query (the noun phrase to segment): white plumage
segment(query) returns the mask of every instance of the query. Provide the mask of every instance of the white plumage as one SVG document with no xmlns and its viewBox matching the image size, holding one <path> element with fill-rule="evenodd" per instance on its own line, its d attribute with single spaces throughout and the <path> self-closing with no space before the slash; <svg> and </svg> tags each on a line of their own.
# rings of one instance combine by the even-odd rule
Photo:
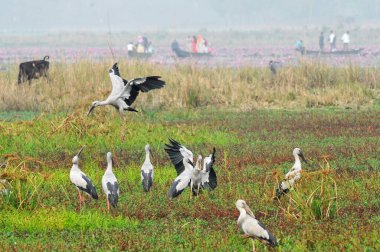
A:
<svg viewBox="0 0 380 252">
<path fill-rule="evenodd" d="M 144 162 L 141 168 L 141 179 L 143 188 L 145 192 L 148 192 L 152 186 L 154 173 L 153 167 L 154 168 L 150 160 L 150 147 L 148 143 L 145 147 L 146 157 Z"/>
<path fill-rule="evenodd" d="M 130 111 L 137 112 L 136 110 L 130 107 L 137 97 L 140 91 L 143 92 L 147 92 L 153 89 L 158 89 L 164 87 L 165 82 L 159 79 L 159 76 L 150 76 L 142 78 L 136 78 L 129 81 L 125 80 L 121 76 L 116 62 L 109 71 L 109 75 L 111 80 L 112 86 L 112 90 L 110 94 L 106 100 L 102 101 L 93 101 L 92 105 L 87 114 L 88 115 L 92 112 L 95 107 L 101 106 L 110 105 L 114 107 L 121 113 L 124 111 Z"/>
<path fill-rule="evenodd" d="M 81 171 L 78 164 L 79 162 L 79 158 L 85 146 L 83 146 L 80 150 L 74 157 L 72 161 L 73 165 L 70 171 L 70 178 L 71 182 L 75 185 L 78 191 L 79 201 L 81 207 L 81 203 L 85 200 L 81 197 L 80 191 L 82 191 L 89 195 L 94 199 L 98 199 L 98 195 L 97 194 L 96 189 L 87 175 Z"/>
<path fill-rule="evenodd" d="M 300 148 L 295 148 L 293 151 L 293 155 L 295 159 L 295 162 L 293 166 L 288 172 L 285 176 L 285 178 L 280 184 L 276 192 L 276 197 L 279 198 L 284 194 L 290 191 L 288 190 L 293 187 L 297 181 L 301 178 L 301 173 L 302 169 L 300 157 L 305 163 L 307 163 L 306 159 L 304 157 L 302 152 Z"/>
<path fill-rule="evenodd" d="M 197 168 L 194 168 L 193 161 L 193 153 L 185 147 L 173 139 L 169 139 L 170 144 L 166 144 L 165 150 L 168 154 L 177 172 L 177 176 L 171 186 L 167 195 L 171 198 L 177 197 L 179 195 L 190 185 L 194 195 L 198 195 L 199 191 L 198 189 L 205 188 L 212 190 L 216 188 L 217 184 L 217 179 L 216 174 L 213 168 L 213 164 L 215 160 L 215 149 L 214 147 L 213 152 L 210 156 L 208 160 L 207 158 L 203 170 L 200 169 L 202 157 L 199 155 Z"/>
<path fill-rule="evenodd" d="M 252 238 L 253 252 L 255 251 L 254 240 L 256 238 L 267 243 L 272 247 L 277 246 L 277 240 L 267 229 L 261 222 L 257 220 L 249 207 L 244 200 L 239 199 L 236 203 L 236 208 L 239 210 L 240 214 L 238 218 L 237 223 L 244 233 L 244 237 L 248 238 Z"/>
<path fill-rule="evenodd" d="M 107 152 L 107 167 L 105 172 L 102 178 L 102 184 L 103 190 L 106 195 L 107 199 L 107 208 L 109 212 L 110 207 L 110 203 L 115 209 L 117 206 L 119 195 L 119 187 L 117 179 L 112 170 L 112 156 L 111 152 Z"/>
</svg>

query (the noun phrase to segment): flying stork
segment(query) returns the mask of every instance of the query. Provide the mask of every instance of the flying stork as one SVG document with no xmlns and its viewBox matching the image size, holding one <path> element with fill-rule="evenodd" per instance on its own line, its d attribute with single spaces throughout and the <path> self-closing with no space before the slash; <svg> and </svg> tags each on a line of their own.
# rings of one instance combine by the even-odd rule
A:
<svg viewBox="0 0 380 252">
<path fill-rule="evenodd" d="M 169 198 L 174 198 L 178 196 L 189 186 L 191 186 L 192 192 L 190 193 L 197 195 L 200 189 L 206 188 L 210 190 L 214 190 L 217 185 L 217 177 L 215 172 L 213 166 L 215 159 L 215 149 L 214 147 L 213 152 L 209 157 L 205 158 L 204 166 L 202 170 L 199 169 L 200 163 L 197 168 L 194 168 L 193 159 L 193 153 L 184 146 L 178 142 L 174 140 L 169 138 L 170 144 L 166 144 L 165 150 L 168 154 L 177 172 L 177 176 L 171 186 L 168 193 Z M 198 157 L 198 162 L 201 162 L 201 157 L 202 156 Z"/>
<path fill-rule="evenodd" d="M 106 156 L 107 158 L 107 167 L 105 172 L 102 178 L 102 187 L 107 199 L 107 210 L 110 211 L 110 205 L 115 208 L 117 207 L 118 200 L 119 196 L 119 187 L 118 182 L 112 170 L 112 164 L 113 164 L 112 160 L 112 156 L 111 152 L 108 152 Z"/>
<path fill-rule="evenodd" d="M 293 151 L 293 155 L 295 159 L 295 162 L 293 166 L 285 176 L 285 179 L 281 182 L 276 191 L 276 198 L 279 199 L 283 194 L 288 193 L 290 188 L 292 188 L 297 181 L 301 178 L 301 172 L 302 170 L 300 157 L 306 164 L 307 162 L 300 148 L 295 148 Z"/>
<path fill-rule="evenodd" d="M 255 251 L 255 243 L 254 239 L 258 239 L 268 244 L 273 247 L 277 246 L 277 241 L 275 237 L 269 231 L 259 220 L 257 220 L 249 207 L 244 200 L 240 199 L 236 201 L 236 208 L 239 210 L 240 214 L 238 218 L 237 223 L 244 233 L 243 238 L 251 238 L 252 240 L 253 251 Z"/>
<path fill-rule="evenodd" d="M 141 78 L 137 78 L 127 81 L 121 77 L 117 63 L 115 63 L 109 71 L 109 75 L 111 80 L 112 86 L 112 90 L 110 94 L 106 100 L 102 101 L 94 101 L 92 105 L 88 111 L 87 115 L 90 115 L 95 108 L 99 106 L 111 105 L 119 111 L 120 117 L 124 111 L 138 112 L 137 110 L 131 107 L 131 106 L 136 99 L 140 92 L 147 92 L 153 89 L 159 89 L 165 86 L 165 81 L 160 80 L 161 76 L 150 76 Z M 122 137 L 124 140 L 124 128 L 123 126 Z"/>
<path fill-rule="evenodd" d="M 71 182 L 75 185 L 78 191 L 79 200 L 79 204 L 80 208 L 81 206 L 84 201 L 84 197 L 82 198 L 80 191 L 82 191 L 89 195 L 94 199 L 98 200 L 98 193 L 97 195 L 96 189 L 87 175 L 81 171 L 78 164 L 79 162 L 79 158 L 85 146 L 84 145 L 74 157 L 73 156 L 72 162 L 73 164 L 70 173 L 70 178 Z"/>
</svg>

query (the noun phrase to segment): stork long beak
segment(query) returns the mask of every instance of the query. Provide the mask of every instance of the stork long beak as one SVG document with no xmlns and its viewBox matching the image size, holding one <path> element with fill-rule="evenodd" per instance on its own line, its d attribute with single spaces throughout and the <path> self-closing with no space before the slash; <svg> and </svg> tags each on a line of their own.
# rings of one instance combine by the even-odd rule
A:
<svg viewBox="0 0 380 252">
<path fill-rule="evenodd" d="M 307 165 L 308 163 L 303 155 L 302 151 L 301 153 L 300 151 L 299 156 Z"/>
<path fill-rule="evenodd" d="M 86 146 L 84 144 L 84 147 L 83 145 L 79 151 L 76 156 L 78 156 L 78 158 L 79 158 L 83 150 Z"/>
<path fill-rule="evenodd" d="M 91 112 L 92 112 L 95 107 L 95 105 L 92 105 L 87 114 L 87 116 L 89 116 Z"/>
<path fill-rule="evenodd" d="M 253 213 L 249 207 L 249 206 L 245 204 L 244 207 L 244 208 L 248 214 L 255 218 L 254 214 Z"/>
</svg>

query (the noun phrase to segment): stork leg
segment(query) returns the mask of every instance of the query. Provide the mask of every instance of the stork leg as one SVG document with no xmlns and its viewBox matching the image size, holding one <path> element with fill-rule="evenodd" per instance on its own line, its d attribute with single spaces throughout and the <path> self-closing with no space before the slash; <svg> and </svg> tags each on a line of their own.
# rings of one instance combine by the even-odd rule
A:
<svg viewBox="0 0 380 252">
<path fill-rule="evenodd" d="M 121 141 L 124 142 L 125 138 L 125 121 L 123 120 L 123 116 L 122 112 L 119 111 L 119 114 L 122 121 L 122 128 L 121 137 Z"/>
<path fill-rule="evenodd" d="M 190 186 L 190 199 L 192 199 L 192 198 L 193 194 L 192 196 L 193 192 L 193 184 L 191 181 Z"/>
<path fill-rule="evenodd" d="M 200 184 L 198 184 L 197 192 L 197 196 L 199 196 L 200 186 Z"/>
<path fill-rule="evenodd" d="M 252 240 L 252 249 L 253 247 L 252 251 L 255 252 L 256 251 L 255 248 L 255 243 L 254 239 L 250 239 Z"/>
<path fill-rule="evenodd" d="M 107 207 L 108 213 L 110 210 L 110 204 L 107 196 Z"/>
<path fill-rule="evenodd" d="M 84 203 L 84 196 L 83 199 L 79 189 L 78 190 L 79 203 L 79 207 L 81 210 L 82 206 L 82 203 Z"/>
</svg>

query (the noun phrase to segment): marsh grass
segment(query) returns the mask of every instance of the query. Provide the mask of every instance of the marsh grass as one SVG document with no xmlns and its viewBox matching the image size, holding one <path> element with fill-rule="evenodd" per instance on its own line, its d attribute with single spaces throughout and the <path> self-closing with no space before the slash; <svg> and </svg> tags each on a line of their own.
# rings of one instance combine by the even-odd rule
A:
<svg viewBox="0 0 380 252">
<path fill-rule="evenodd" d="M 282 68 L 276 76 L 272 76 L 267 68 L 245 67 L 241 68 L 213 67 L 202 67 L 195 64 L 187 65 L 164 66 L 136 61 L 120 62 L 120 70 L 123 76 L 128 79 L 139 76 L 159 75 L 168 83 L 165 88 L 149 93 L 140 95 L 135 105 L 141 109 L 159 109 L 201 107 L 229 107 L 240 110 L 250 110 L 260 108 L 297 108 L 330 106 L 349 107 L 371 106 L 372 102 L 378 96 L 380 72 L 379 68 L 364 68 L 352 65 L 345 67 L 333 67 L 316 60 L 301 60 L 298 66 L 289 66 Z M 49 81 L 42 79 L 33 81 L 31 87 L 27 84 L 20 85 L 16 84 L 18 70 L 16 65 L 11 65 L 8 72 L 0 72 L 0 87 L 2 91 L 0 95 L 0 110 L 7 111 L 67 112 L 88 109 L 92 101 L 105 99 L 111 88 L 108 71 L 113 62 L 109 61 L 98 61 L 82 60 L 74 63 L 51 62 L 50 76 Z"/>
<path fill-rule="evenodd" d="M 378 111 L 315 110 L 303 111 L 289 111 L 285 110 L 238 112 L 198 109 L 162 111 L 148 110 L 137 115 L 127 114 L 127 141 L 120 142 L 120 119 L 105 109 L 97 111 L 92 117 L 85 117 L 80 111 L 57 115 L 43 114 L 30 120 L 0 121 L 0 144 L 0 179 L 8 179 L 12 193 L 0 196 L 0 246 L 4 251 L 19 250 L 128 250 L 231 251 L 242 251 L 250 248 L 249 242 L 241 238 L 236 222 L 238 214 L 233 203 L 239 198 L 245 199 L 258 218 L 275 234 L 279 241 L 278 251 L 378 250 L 380 246 L 378 225 L 380 164 L 378 157 L 380 128 Z M 208 155 L 212 148 L 216 146 L 218 183 L 217 189 L 190 200 L 188 190 L 175 200 L 168 200 L 166 193 L 176 174 L 163 148 L 169 136 L 183 143 L 196 154 Z M 79 165 L 95 184 L 100 196 L 98 201 L 88 200 L 83 208 L 79 211 L 75 186 L 70 183 L 69 172 L 73 156 L 84 143 L 87 147 L 83 153 Z M 273 201 L 273 190 L 287 171 L 292 165 L 292 149 L 296 146 L 301 148 L 311 164 L 302 166 L 305 172 L 294 190 L 280 201 Z M 119 181 L 121 192 L 119 208 L 108 214 L 106 210 L 105 197 L 99 185 L 106 165 L 105 156 L 108 150 L 113 151 L 115 164 L 114 171 Z M 151 145 L 155 170 L 154 186 L 149 194 L 142 191 L 140 179 L 140 168 L 144 158 L 144 146 L 148 141 Z M 259 251 L 268 251 L 265 245 L 257 243 Z"/>
</svg>

